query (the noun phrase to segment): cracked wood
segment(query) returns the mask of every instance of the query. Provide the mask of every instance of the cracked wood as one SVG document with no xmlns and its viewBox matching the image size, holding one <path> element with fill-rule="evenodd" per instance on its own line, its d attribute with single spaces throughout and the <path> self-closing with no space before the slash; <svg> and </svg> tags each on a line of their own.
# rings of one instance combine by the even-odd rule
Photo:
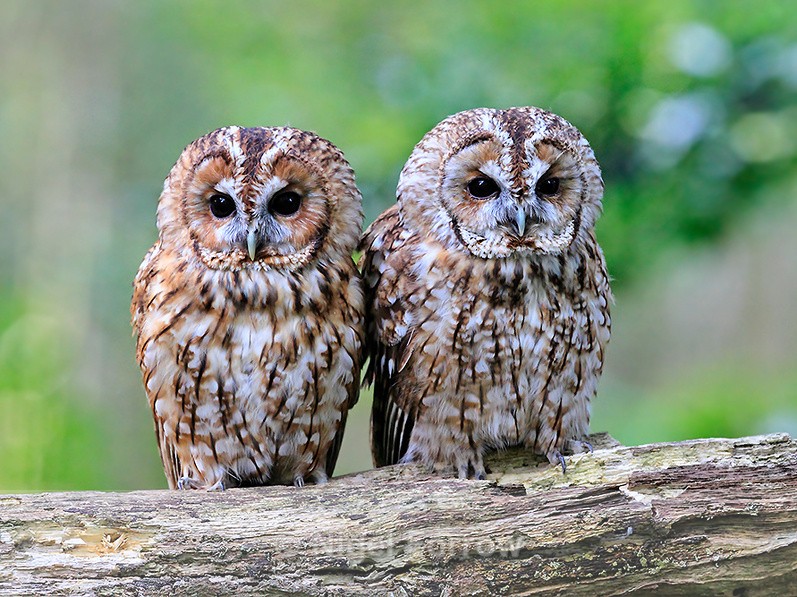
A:
<svg viewBox="0 0 797 597">
<path fill-rule="evenodd" d="M 311 595 L 452 595 L 456 594 L 601 595 L 756 595 L 789 594 L 797 585 L 797 442 L 782 434 L 738 439 L 711 439 L 633 447 L 620 446 L 605 434 L 592 437 L 596 452 L 569 457 L 567 474 L 519 450 L 493 455 L 486 461 L 492 472 L 484 482 L 431 477 L 415 466 L 390 467 L 342 477 L 323 486 L 247 488 L 216 492 L 143 491 L 126 493 L 79 492 L 0 496 L 0 594 L 164 594 L 297 593 Z"/>
</svg>

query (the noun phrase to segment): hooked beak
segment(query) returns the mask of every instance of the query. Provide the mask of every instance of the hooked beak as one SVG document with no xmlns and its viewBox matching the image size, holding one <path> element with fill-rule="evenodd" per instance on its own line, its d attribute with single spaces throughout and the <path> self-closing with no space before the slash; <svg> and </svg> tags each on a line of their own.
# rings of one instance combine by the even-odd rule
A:
<svg viewBox="0 0 797 597">
<path fill-rule="evenodd" d="M 526 213 L 520 206 L 517 210 L 515 218 L 516 230 L 519 237 L 521 237 L 524 235 L 526 227 Z"/>
<path fill-rule="evenodd" d="M 251 260 L 254 262 L 257 251 L 257 237 L 255 229 L 250 229 L 247 236 L 247 246 L 248 254 Z"/>
</svg>

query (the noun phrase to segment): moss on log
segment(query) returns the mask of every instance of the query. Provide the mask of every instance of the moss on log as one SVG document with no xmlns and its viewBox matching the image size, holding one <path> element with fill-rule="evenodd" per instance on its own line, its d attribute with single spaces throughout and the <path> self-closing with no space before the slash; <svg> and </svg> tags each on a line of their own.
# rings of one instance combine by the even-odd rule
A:
<svg viewBox="0 0 797 597">
<path fill-rule="evenodd" d="M 0 594 L 191 594 L 438 595 L 473 594 L 583 595 L 760 595 L 793 594 L 797 585 L 797 443 L 784 434 L 735 439 L 710 439 L 624 448 L 602 433 L 592 437 L 595 452 L 569 457 L 567 473 L 518 450 L 493 455 L 486 460 L 492 472 L 484 482 L 432 477 L 413 465 L 392 467 L 337 478 L 325 486 L 233 489 L 222 492 L 143 491 L 124 493 L 82 492 L 0 496 Z"/>
</svg>

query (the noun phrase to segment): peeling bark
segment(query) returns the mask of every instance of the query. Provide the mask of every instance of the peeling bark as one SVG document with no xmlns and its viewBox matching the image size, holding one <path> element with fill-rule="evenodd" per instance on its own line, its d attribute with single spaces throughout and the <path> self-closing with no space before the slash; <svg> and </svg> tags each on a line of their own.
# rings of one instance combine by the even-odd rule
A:
<svg viewBox="0 0 797 597">
<path fill-rule="evenodd" d="M 485 482 L 433 477 L 414 466 L 391 467 L 338 478 L 324 486 L 233 489 L 223 492 L 142 491 L 126 493 L 82 492 L 0 496 L 0 594 L 163 594 L 298 593 L 310 595 L 422 595 L 489 594 L 568 595 L 725 595 L 740 596 L 797 594 L 797 443 L 784 434 L 737 439 L 712 439 L 631 447 L 620 446 L 606 435 L 592 436 L 595 453 L 569 457 L 567 474 L 519 450 L 489 456 L 490 474 Z"/>
</svg>

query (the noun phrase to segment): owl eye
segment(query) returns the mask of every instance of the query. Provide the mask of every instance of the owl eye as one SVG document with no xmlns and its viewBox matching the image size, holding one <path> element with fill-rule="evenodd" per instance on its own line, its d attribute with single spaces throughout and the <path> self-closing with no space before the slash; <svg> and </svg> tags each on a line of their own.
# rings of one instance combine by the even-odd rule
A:
<svg viewBox="0 0 797 597">
<path fill-rule="evenodd" d="M 211 196 L 209 201 L 211 213 L 218 218 L 226 218 L 232 215 L 236 210 L 235 202 L 229 195 L 222 193 L 218 193 Z"/>
<path fill-rule="evenodd" d="M 495 181 L 488 177 L 483 176 L 472 179 L 467 185 L 467 189 L 471 196 L 477 199 L 485 199 L 498 194 L 500 189 Z"/>
<path fill-rule="evenodd" d="M 270 213 L 282 216 L 288 216 L 297 212 L 301 204 L 301 198 L 298 193 L 290 191 L 279 193 L 272 197 L 268 204 L 268 209 Z"/>
<path fill-rule="evenodd" d="M 542 196 L 548 196 L 555 195 L 559 190 L 560 184 L 560 180 L 554 176 L 549 178 L 545 178 L 539 181 L 538 182 L 535 190 L 537 195 Z"/>
</svg>

